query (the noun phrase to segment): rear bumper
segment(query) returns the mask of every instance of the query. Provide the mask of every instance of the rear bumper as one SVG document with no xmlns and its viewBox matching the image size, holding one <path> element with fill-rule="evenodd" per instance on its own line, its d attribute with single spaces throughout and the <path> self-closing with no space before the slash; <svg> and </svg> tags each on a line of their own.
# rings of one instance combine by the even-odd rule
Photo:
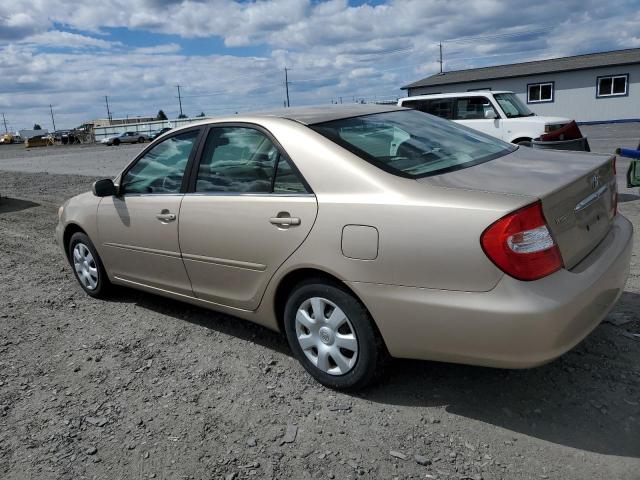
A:
<svg viewBox="0 0 640 480">
<path fill-rule="evenodd" d="M 554 359 L 572 348 L 591 332 L 612 308 L 622 292 L 628 276 L 632 247 L 633 227 L 627 219 L 618 215 L 608 235 L 595 250 L 571 271 L 562 270 L 535 282 L 521 282 L 505 275 L 492 291 L 486 292 L 460 292 L 353 282 L 349 284 L 370 310 L 392 356 L 511 368 L 525 368 L 539 365 Z"/>
</svg>

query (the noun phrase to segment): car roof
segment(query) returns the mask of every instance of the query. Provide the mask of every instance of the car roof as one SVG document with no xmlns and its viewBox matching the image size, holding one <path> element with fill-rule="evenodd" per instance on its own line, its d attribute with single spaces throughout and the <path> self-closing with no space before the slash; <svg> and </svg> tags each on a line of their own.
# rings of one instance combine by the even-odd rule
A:
<svg viewBox="0 0 640 480">
<path fill-rule="evenodd" d="M 472 96 L 476 96 L 483 93 L 499 94 L 506 93 L 513 93 L 512 91 L 500 90 L 490 90 L 477 90 L 466 92 L 441 93 L 431 94 L 418 95 L 406 97 L 399 99 L 402 101 L 417 99 L 440 98 L 463 97 Z"/>
<path fill-rule="evenodd" d="M 306 125 L 310 125 L 359 116 L 402 110 L 407 110 L 394 104 L 390 105 L 370 104 L 348 104 L 346 105 L 333 105 L 294 107 L 254 112 L 244 113 L 240 116 L 275 117 L 289 119 Z"/>
</svg>

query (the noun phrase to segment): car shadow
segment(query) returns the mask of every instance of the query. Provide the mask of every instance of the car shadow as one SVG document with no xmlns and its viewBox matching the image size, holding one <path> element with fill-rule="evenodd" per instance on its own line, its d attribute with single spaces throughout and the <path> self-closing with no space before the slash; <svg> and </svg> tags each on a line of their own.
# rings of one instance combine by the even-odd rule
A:
<svg viewBox="0 0 640 480">
<path fill-rule="evenodd" d="M 386 382 L 373 388 L 361 397 L 378 403 L 416 407 L 427 406 L 444 407 L 448 413 L 462 416 L 558 444 L 602 454 L 640 457 L 640 403 L 637 374 L 640 363 L 640 341 L 623 336 L 628 327 L 640 333 L 640 294 L 625 291 L 612 313 L 623 313 L 631 320 L 627 325 L 615 326 L 605 322 L 573 350 L 547 365 L 527 370 L 508 370 L 429 362 L 397 360 L 388 369 Z M 619 344 L 633 356 L 633 364 L 624 363 L 627 356 L 620 355 Z"/>
<path fill-rule="evenodd" d="M 640 457 L 640 436 L 637 431 L 640 418 L 640 401 L 637 385 L 640 351 L 640 341 L 623 338 L 622 332 L 630 325 L 640 331 L 640 294 L 625 291 L 613 313 L 631 316 L 631 323 L 618 327 L 605 323 L 569 353 L 549 364 L 537 368 L 522 370 L 496 369 L 426 361 L 391 360 L 381 382 L 358 394 L 349 394 L 353 398 L 388 405 L 412 407 L 443 407 L 449 414 L 461 416 L 557 444 L 602 454 Z M 123 288 L 111 301 L 126 302 L 260 345 L 286 355 L 292 356 L 283 335 L 247 321 L 155 295 Z M 618 354 L 618 342 L 624 342 L 635 363 L 626 365 Z M 629 371 L 618 370 L 623 363 Z M 434 416 L 435 421 L 448 421 Z"/>
<path fill-rule="evenodd" d="M 621 204 L 622 203 L 633 201 L 640 199 L 640 195 L 631 194 L 623 193 L 619 193 L 618 196 L 618 200 Z"/>
<path fill-rule="evenodd" d="M 39 206 L 40 204 L 34 202 L 6 197 L 0 197 L 0 214 L 9 213 L 15 212 Z"/>
</svg>

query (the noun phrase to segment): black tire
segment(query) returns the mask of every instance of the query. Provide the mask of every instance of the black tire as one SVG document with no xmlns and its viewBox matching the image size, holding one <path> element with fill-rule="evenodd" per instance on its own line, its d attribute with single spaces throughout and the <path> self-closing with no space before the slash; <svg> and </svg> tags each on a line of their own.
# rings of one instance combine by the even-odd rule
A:
<svg viewBox="0 0 640 480">
<path fill-rule="evenodd" d="M 114 139 L 112 143 L 114 146 L 118 146 L 120 144 L 120 140 L 116 139 Z"/>
<path fill-rule="evenodd" d="M 144 143 L 145 140 L 144 137 L 139 137 L 138 139 L 138 143 Z"/>
<path fill-rule="evenodd" d="M 108 293 L 112 287 L 103 264 L 93 244 L 87 235 L 81 232 L 76 232 L 70 238 L 67 250 L 69 261 L 76 279 L 85 292 L 89 295 L 96 298 L 104 298 Z M 97 272 L 97 282 L 96 286 L 92 288 L 86 285 L 77 271 L 74 262 L 74 249 L 80 244 L 87 248 L 93 258 L 93 265 Z"/>
<path fill-rule="evenodd" d="M 353 295 L 337 284 L 331 283 L 323 279 L 310 279 L 297 286 L 290 294 L 285 306 L 284 317 L 284 326 L 289 345 L 294 355 L 303 366 L 318 382 L 327 387 L 339 390 L 354 391 L 362 389 L 372 382 L 376 376 L 380 374 L 383 361 L 387 356 L 381 336 L 375 327 L 373 321 L 366 308 Z M 306 356 L 297 338 L 295 321 L 298 310 L 304 302 L 314 297 L 318 297 L 329 300 L 344 312 L 356 336 L 358 349 L 355 363 L 347 373 L 340 375 L 334 375 L 321 370 Z"/>
<path fill-rule="evenodd" d="M 514 142 L 513 143 L 517 145 L 531 147 L 532 145 L 531 139 L 520 139 Z"/>
</svg>

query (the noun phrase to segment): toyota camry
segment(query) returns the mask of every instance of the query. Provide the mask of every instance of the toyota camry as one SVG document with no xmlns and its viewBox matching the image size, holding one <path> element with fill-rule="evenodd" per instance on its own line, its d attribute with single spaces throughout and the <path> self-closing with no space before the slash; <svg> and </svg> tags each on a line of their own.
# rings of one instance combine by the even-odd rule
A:
<svg viewBox="0 0 640 480">
<path fill-rule="evenodd" d="M 618 211 L 614 156 L 560 151 L 543 151 L 516 146 L 423 112 L 392 106 L 357 105 L 302 108 L 210 119 L 173 130 L 151 143 L 115 178 L 96 181 L 91 192 L 74 197 L 60 207 L 56 236 L 83 290 L 93 297 L 103 297 L 114 284 L 143 290 L 220 311 L 284 333 L 295 357 L 321 384 L 340 389 L 358 389 L 371 382 L 385 357 L 423 359 L 507 368 L 533 367 L 552 360 L 575 346 L 597 326 L 619 298 L 629 273 L 633 227 Z"/>
</svg>

